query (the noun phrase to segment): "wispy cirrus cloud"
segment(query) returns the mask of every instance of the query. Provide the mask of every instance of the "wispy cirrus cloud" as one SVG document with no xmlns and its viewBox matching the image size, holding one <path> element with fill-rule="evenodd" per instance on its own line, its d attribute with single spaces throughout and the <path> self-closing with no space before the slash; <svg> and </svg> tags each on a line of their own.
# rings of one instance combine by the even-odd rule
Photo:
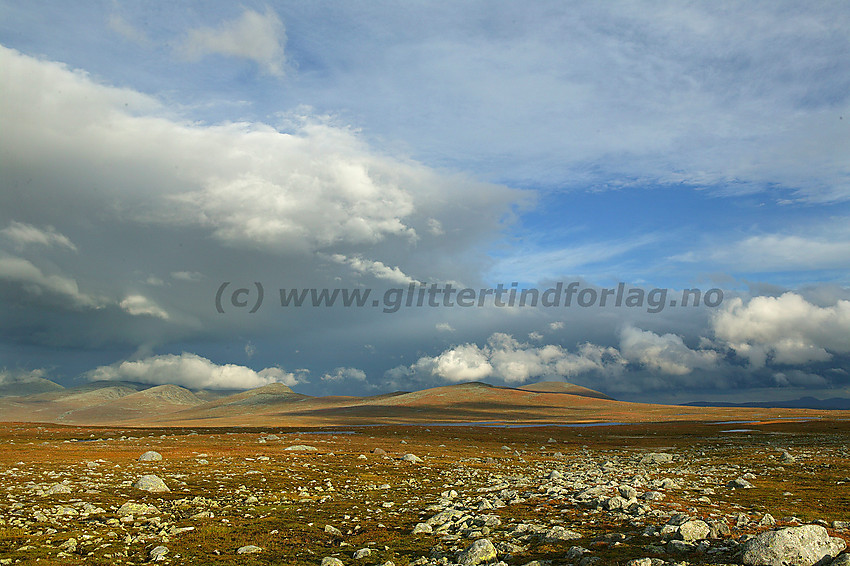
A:
<svg viewBox="0 0 850 566">
<path fill-rule="evenodd" d="M 283 76 L 286 62 L 284 48 L 286 41 L 285 28 L 279 17 L 271 8 L 267 8 L 264 14 L 247 8 L 239 18 L 225 22 L 215 28 L 203 27 L 190 30 L 180 48 L 180 52 L 190 60 L 197 60 L 208 55 L 217 54 L 251 60 L 258 64 L 266 73 L 276 76 Z"/>
</svg>

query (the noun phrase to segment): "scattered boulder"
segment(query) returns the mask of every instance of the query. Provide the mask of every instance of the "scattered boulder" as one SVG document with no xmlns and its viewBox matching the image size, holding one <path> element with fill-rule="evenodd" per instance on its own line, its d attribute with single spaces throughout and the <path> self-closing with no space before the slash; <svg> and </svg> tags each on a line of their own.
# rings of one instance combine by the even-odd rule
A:
<svg viewBox="0 0 850 566">
<path fill-rule="evenodd" d="M 155 547 L 150 551 L 149 556 L 152 561 L 161 561 L 165 560 L 165 556 L 170 550 L 165 546 L 160 545 Z"/>
<path fill-rule="evenodd" d="M 491 561 L 497 558 L 497 554 L 496 549 L 490 540 L 485 538 L 477 540 L 458 555 L 458 563 L 464 566 L 473 566 Z"/>
<path fill-rule="evenodd" d="M 847 546 L 844 540 L 836 537 L 830 537 L 824 527 L 817 525 L 805 525 L 798 527 L 789 527 L 778 530 L 761 533 L 744 544 L 742 558 L 743 564 L 750 566 L 826 566 Z"/>
<path fill-rule="evenodd" d="M 678 534 L 680 539 L 686 541 L 695 541 L 709 538 L 710 528 L 708 524 L 701 520 L 689 520 L 679 526 Z"/>
<path fill-rule="evenodd" d="M 321 566 L 344 566 L 344 564 L 339 558 L 333 557 L 328 556 L 323 558 L 321 562 Z"/>
<path fill-rule="evenodd" d="M 727 483 L 727 487 L 732 488 L 737 488 L 750 489 L 754 487 L 750 482 L 743 478 L 738 478 Z"/>
<path fill-rule="evenodd" d="M 142 503 L 126 502 L 118 509 L 117 514 L 120 517 L 131 515 L 135 516 L 149 514 L 158 513 L 159 511 L 155 506 Z"/>
<path fill-rule="evenodd" d="M 72 491 L 70 487 L 64 484 L 60 483 L 56 483 L 49 488 L 44 492 L 45 495 L 64 494 L 71 493 Z"/>
<path fill-rule="evenodd" d="M 237 549 L 237 554 L 254 554 L 262 552 L 263 549 L 261 547 L 254 545 L 246 545 Z"/>
<path fill-rule="evenodd" d="M 325 525 L 324 530 L 324 532 L 333 536 L 341 537 L 343 536 L 341 531 L 337 528 L 332 526 L 333 525 Z"/>
<path fill-rule="evenodd" d="M 306 445 L 293 445 L 285 448 L 286 451 L 317 451 L 317 447 Z"/>
<path fill-rule="evenodd" d="M 358 550 L 354 552 L 353 557 L 354 559 L 358 560 L 370 557 L 372 552 L 370 548 L 364 548 Z"/>
<path fill-rule="evenodd" d="M 141 455 L 138 459 L 139 462 L 160 461 L 163 459 L 161 454 L 155 451 L 147 451 Z"/>
<path fill-rule="evenodd" d="M 655 464 L 668 463 L 673 461 L 673 455 L 668 453 L 648 453 L 643 456 L 640 461 L 640 464 Z"/>
<path fill-rule="evenodd" d="M 714 539 L 719 539 L 726 538 L 731 536 L 731 530 L 726 522 L 717 520 L 708 522 L 710 529 L 709 538 Z"/>
<path fill-rule="evenodd" d="M 162 479 L 155 475 L 151 474 L 147 475 L 144 475 L 137 480 L 133 486 L 134 488 L 155 493 L 159 493 L 170 492 L 170 489 L 166 485 Z"/>
<path fill-rule="evenodd" d="M 422 462 L 422 459 L 415 455 L 411 453 L 409 453 L 402 456 L 401 459 L 402 460 L 407 462 L 416 463 Z"/>
</svg>

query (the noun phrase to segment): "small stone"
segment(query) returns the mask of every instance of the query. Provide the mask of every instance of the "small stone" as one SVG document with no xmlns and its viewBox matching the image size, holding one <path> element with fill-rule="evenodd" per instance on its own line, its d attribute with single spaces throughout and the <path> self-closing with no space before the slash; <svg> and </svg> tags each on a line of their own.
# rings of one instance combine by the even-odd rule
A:
<svg viewBox="0 0 850 566">
<path fill-rule="evenodd" d="M 412 534 L 429 534 L 433 532 L 432 526 L 426 523 L 417 523 L 413 529 Z"/>
<path fill-rule="evenodd" d="M 328 556 L 323 558 L 321 562 L 321 566 L 344 566 L 344 564 L 339 558 L 333 557 Z"/>
<path fill-rule="evenodd" d="M 370 548 L 364 548 L 358 550 L 353 553 L 353 558 L 357 560 L 370 557 L 372 552 Z"/>
<path fill-rule="evenodd" d="M 170 490 L 163 481 L 162 479 L 155 475 L 150 474 L 148 475 L 144 475 L 137 480 L 133 487 L 142 490 L 155 493 L 170 492 Z"/>
<path fill-rule="evenodd" d="M 155 506 L 142 503 L 126 502 L 118 509 L 117 514 L 120 517 L 131 515 L 142 515 L 156 513 L 160 512 Z"/>
<path fill-rule="evenodd" d="M 161 561 L 165 560 L 165 556 L 170 550 L 166 547 L 161 545 L 155 547 L 150 551 L 149 556 L 152 561 Z"/>
<path fill-rule="evenodd" d="M 722 521 L 710 521 L 709 524 L 710 529 L 709 538 L 714 539 L 722 539 L 731 536 L 731 530 L 726 522 Z"/>
<path fill-rule="evenodd" d="M 160 461 L 163 459 L 161 454 L 155 451 L 147 451 L 139 457 L 138 461 L 142 462 L 155 461 Z"/>
<path fill-rule="evenodd" d="M 411 453 L 410 453 L 403 455 L 401 458 L 402 460 L 407 462 L 416 463 L 422 462 L 422 459 L 415 455 Z"/>
<path fill-rule="evenodd" d="M 287 451 L 317 451 L 317 447 L 306 445 L 293 445 L 284 449 Z"/>
<path fill-rule="evenodd" d="M 745 479 L 741 478 L 736 479 L 731 481 L 727 483 L 727 487 L 734 488 L 738 488 L 749 489 L 755 487 L 750 482 Z"/>
<path fill-rule="evenodd" d="M 237 554 L 254 554 L 262 552 L 263 549 L 261 547 L 254 545 L 246 545 L 237 549 Z"/>
<path fill-rule="evenodd" d="M 63 494 L 71 493 L 73 491 L 67 485 L 59 483 L 53 485 L 45 491 L 44 495 Z"/>
<path fill-rule="evenodd" d="M 330 534 L 333 536 L 339 536 L 339 537 L 343 536 L 342 532 L 337 528 L 332 526 L 333 525 L 325 525 L 324 530 L 325 533 Z"/>
<path fill-rule="evenodd" d="M 637 496 L 637 490 L 630 486 L 618 486 L 618 492 L 620 496 L 628 500 L 635 499 Z"/>
</svg>

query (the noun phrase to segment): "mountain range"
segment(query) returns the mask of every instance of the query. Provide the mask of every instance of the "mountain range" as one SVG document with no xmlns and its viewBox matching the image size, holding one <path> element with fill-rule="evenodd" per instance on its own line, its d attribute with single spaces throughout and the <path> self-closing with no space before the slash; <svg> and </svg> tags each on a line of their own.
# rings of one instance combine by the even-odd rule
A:
<svg viewBox="0 0 850 566">
<path fill-rule="evenodd" d="M 17 388 L 6 386 L 0 390 L 0 422 L 35 422 L 84 425 L 167 426 L 262 426 L 270 424 L 299 426 L 364 425 L 374 424 L 549 423 L 569 425 L 662 421 L 699 421 L 741 418 L 760 420 L 818 416 L 816 409 L 770 409 L 759 406 L 678 406 L 617 401 L 600 392 L 565 382 L 542 382 L 514 388 L 497 386 L 476 382 L 456 384 L 410 392 L 398 392 L 373 396 L 334 396 L 316 397 L 298 393 L 283 384 L 276 383 L 246 391 L 194 391 L 175 385 L 150 385 L 128 382 L 102 381 L 66 388 L 38 377 Z"/>
</svg>

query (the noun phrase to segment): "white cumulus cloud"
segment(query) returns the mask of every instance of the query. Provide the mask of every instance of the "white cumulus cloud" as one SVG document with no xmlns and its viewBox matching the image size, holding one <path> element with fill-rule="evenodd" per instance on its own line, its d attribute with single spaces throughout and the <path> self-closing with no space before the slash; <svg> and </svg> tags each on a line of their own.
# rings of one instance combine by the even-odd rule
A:
<svg viewBox="0 0 850 566">
<path fill-rule="evenodd" d="M 348 380 L 353 380 L 363 382 L 367 381 L 365 372 L 357 368 L 345 367 L 338 367 L 331 372 L 324 374 L 320 379 L 326 382 L 340 382 Z"/>
<path fill-rule="evenodd" d="M 586 344 L 581 345 L 576 353 L 569 352 L 557 345 L 535 346 L 518 341 L 510 335 L 503 333 L 493 333 L 483 347 L 473 344 L 461 344 L 448 349 L 436 356 L 424 356 L 409 367 L 393 368 L 387 376 L 397 378 L 404 375 L 424 377 L 433 377 L 452 382 L 476 381 L 491 378 L 510 384 L 517 384 L 539 379 L 568 377 L 592 371 L 599 371 L 607 373 L 619 373 L 626 364 L 615 348 Z"/>
<path fill-rule="evenodd" d="M 153 301 L 141 295 L 128 295 L 118 304 L 124 311 L 134 316 L 150 316 L 166 320 L 170 318 L 168 312 L 163 309 Z"/>
<path fill-rule="evenodd" d="M 371 260 L 356 255 L 351 257 L 348 257 L 342 254 L 334 254 L 329 257 L 335 262 L 350 266 L 356 273 L 366 274 L 398 284 L 404 284 L 415 283 L 414 279 L 407 275 L 397 267 L 390 267 L 379 261 Z"/>
<path fill-rule="evenodd" d="M 834 353 L 850 354 L 850 301 L 838 300 L 833 306 L 821 307 L 808 302 L 797 293 L 787 292 L 778 297 L 757 296 L 752 298 L 746 303 L 740 298 L 735 298 L 725 303 L 723 309 L 716 312 L 712 320 L 712 325 L 715 335 L 739 355 L 747 359 L 753 367 L 763 367 L 769 362 L 781 364 L 799 364 L 829 360 Z"/>
<path fill-rule="evenodd" d="M 306 380 L 304 374 L 287 372 L 277 366 L 257 371 L 247 367 L 233 364 L 218 365 L 208 359 L 192 353 L 185 352 L 179 355 L 160 355 L 134 361 L 126 361 L 113 365 L 101 366 L 87 373 L 87 377 L 93 381 L 126 381 L 158 385 L 163 384 L 174 384 L 193 389 L 250 389 L 274 383 L 282 383 L 288 386 L 293 386 Z"/>
<path fill-rule="evenodd" d="M 621 330 L 620 343 L 620 349 L 624 358 L 641 364 L 649 369 L 672 375 L 685 375 L 690 373 L 695 369 L 711 369 L 717 366 L 719 355 L 715 350 L 694 350 L 685 345 L 682 337 L 669 333 L 661 335 L 629 326 Z"/>
</svg>

